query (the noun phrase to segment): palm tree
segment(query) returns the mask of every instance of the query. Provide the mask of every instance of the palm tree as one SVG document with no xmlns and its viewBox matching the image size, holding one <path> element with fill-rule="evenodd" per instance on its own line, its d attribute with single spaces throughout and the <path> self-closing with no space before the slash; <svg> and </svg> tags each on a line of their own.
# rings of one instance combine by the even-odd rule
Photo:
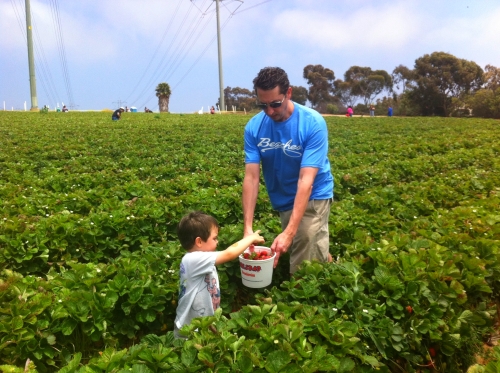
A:
<svg viewBox="0 0 500 373">
<path fill-rule="evenodd" d="M 160 112 L 168 112 L 169 101 L 171 93 L 171 91 L 170 87 L 168 83 L 160 83 L 156 88 L 156 95 L 159 99 L 158 100 L 159 108 Z"/>
</svg>

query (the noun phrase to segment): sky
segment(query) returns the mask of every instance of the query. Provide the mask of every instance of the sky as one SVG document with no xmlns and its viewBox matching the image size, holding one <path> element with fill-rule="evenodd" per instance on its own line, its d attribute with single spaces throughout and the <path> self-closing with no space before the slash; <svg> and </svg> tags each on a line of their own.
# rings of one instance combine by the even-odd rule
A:
<svg viewBox="0 0 500 373">
<path fill-rule="evenodd" d="M 35 56 L 38 107 L 72 105 L 72 110 L 93 110 L 114 109 L 120 106 L 135 106 L 142 112 L 146 106 L 155 112 L 159 110 L 155 87 L 165 81 L 172 89 L 169 108 L 171 113 L 192 113 L 216 104 L 220 90 L 216 5 L 216 0 L 90 0 L 80 1 L 30 0 Z M 439 51 L 474 62 L 483 68 L 489 64 L 500 68 L 500 0 L 220 0 L 221 53 L 223 87 L 238 87 L 252 89 L 252 81 L 262 67 L 278 66 L 287 71 L 291 85 L 308 87 L 302 75 L 305 66 L 319 64 L 334 71 L 336 78 L 342 79 L 346 70 L 355 65 L 385 70 L 390 73 L 400 64 L 413 68 L 416 58 Z M 31 107 L 24 0 L 0 0 L 0 110 L 23 110 Z"/>
</svg>

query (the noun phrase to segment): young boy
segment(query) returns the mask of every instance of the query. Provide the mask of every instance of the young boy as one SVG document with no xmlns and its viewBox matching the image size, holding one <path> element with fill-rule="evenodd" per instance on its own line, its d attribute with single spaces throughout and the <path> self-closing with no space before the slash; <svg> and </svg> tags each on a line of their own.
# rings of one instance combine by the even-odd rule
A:
<svg viewBox="0 0 500 373">
<path fill-rule="evenodd" d="M 182 218 L 176 230 L 181 244 L 188 251 L 182 259 L 180 267 L 180 277 L 179 296 L 174 329 L 174 335 L 178 338 L 186 338 L 179 334 L 179 330 L 182 326 L 190 323 L 193 318 L 204 316 L 211 316 L 220 305 L 220 286 L 216 266 L 235 259 L 247 248 L 253 244 L 259 244 L 264 242 L 264 238 L 260 236 L 259 231 L 249 235 L 222 251 L 217 251 L 219 226 L 217 220 L 211 216 L 198 211 L 190 213 Z"/>
</svg>

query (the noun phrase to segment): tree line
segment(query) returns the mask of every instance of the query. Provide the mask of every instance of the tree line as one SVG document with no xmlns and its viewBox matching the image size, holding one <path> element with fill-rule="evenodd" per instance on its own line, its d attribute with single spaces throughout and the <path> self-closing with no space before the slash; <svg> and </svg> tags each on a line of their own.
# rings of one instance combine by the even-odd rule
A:
<svg viewBox="0 0 500 373">
<path fill-rule="evenodd" d="M 370 105 L 374 105 L 378 114 L 386 113 L 387 107 L 392 106 L 396 115 L 420 116 L 459 116 L 470 115 L 491 118 L 500 118 L 500 69 L 488 64 L 484 70 L 475 62 L 461 59 L 444 52 L 435 52 L 416 59 L 413 69 L 400 64 L 390 73 L 384 70 L 373 70 L 369 67 L 352 66 L 344 74 L 343 79 L 337 79 L 333 70 L 321 65 L 307 65 L 302 72 L 308 87 L 292 86 L 292 100 L 303 105 L 307 103 L 322 114 L 344 113 L 348 106 L 352 106 L 357 114 L 367 114 Z M 225 87 L 224 92 L 225 102 L 228 108 L 235 107 L 239 110 L 251 111 L 257 109 L 255 91 L 244 88 L 236 87 Z"/>
</svg>

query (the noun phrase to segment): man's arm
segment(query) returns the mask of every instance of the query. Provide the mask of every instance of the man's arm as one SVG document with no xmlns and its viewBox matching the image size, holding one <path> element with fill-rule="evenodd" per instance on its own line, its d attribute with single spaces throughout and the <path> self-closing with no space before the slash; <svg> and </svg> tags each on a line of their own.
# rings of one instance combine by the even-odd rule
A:
<svg viewBox="0 0 500 373">
<path fill-rule="evenodd" d="M 300 169 L 297 192 L 294 200 L 294 204 L 291 216 L 288 225 L 282 233 L 276 237 L 271 247 L 271 248 L 276 254 L 274 265 L 276 267 L 281 254 L 287 252 L 292 243 L 308 204 L 314 181 L 318 171 L 318 168 L 309 167 L 305 167 Z"/>
<path fill-rule="evenodd" d="M 244 236 L 246 236 L 253 233 L 253 221 L 255 208 L 259 190 L 260 174 L 260 163 L 250 163 L 245 165 L 245 174 L 243 182 L 242 204 L 243 208 L 244 226 Z"/>
</svg>

